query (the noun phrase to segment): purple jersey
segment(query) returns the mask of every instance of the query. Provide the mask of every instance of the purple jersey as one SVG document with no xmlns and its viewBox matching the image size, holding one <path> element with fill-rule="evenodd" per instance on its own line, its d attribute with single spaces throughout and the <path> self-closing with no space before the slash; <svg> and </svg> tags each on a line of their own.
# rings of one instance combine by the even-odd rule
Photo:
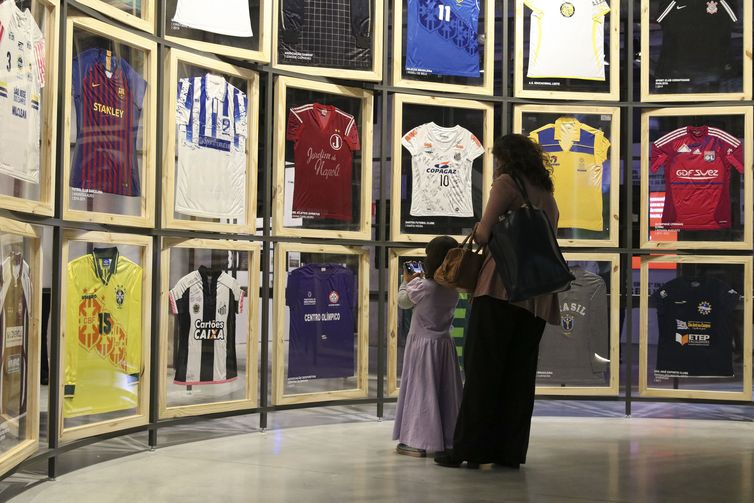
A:
<svg viewBox="0 0 754 503">
<path fill-rule="evenodd" d="M 348 377 L 354 375 L 355 355 L 354 344 L 356 300 L 354 294 L 355 277 L 352 271 L 340 265 L 330 264 L 310 264 L 289 272 L 286 290 L 286 304 L 290 310 L 290 320 L 288 370 L 288 379 L 306 379 Z"/>
<path fill-rule="evenodd" d="M 106 51 L 101 49 L 89 49 L 78 55 L 72 62 L 72 85 L 77 123 L 77 137 L 70 183 L 71 187 L 127 196 L 140 196 L 139 166 L 136 141 L 146 87 L 146 81 L 121 58 L 112 55 L 111 72 L 105 69 Z"/>
</svg>

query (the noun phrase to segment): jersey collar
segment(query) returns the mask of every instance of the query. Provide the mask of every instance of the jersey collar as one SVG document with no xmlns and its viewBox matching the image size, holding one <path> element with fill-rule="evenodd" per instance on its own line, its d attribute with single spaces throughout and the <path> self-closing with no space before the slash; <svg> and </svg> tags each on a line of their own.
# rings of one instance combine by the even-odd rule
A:
<svg viewBox="0 0 754 503">
<path fill-rule="evenodd" d="M 563 143 L 570 143 L 571 146 L 579 142 L 581 138 L 582 124 L 576 119 L 572 117 L 562 117 L 555 120 L 554 137 L 564 151 L 569 151 L 570 147 L 567 149 L 563 147 Z"/>
<path fill-rule="evenodd" d="M 108 285 L 109 281 L 116 272 L 119 255 L 118 247 L 110 247 L 108 248 L 94 248 L 91 253 L 95 275 L 101 280 L 104 285 Z"/>
</svg>

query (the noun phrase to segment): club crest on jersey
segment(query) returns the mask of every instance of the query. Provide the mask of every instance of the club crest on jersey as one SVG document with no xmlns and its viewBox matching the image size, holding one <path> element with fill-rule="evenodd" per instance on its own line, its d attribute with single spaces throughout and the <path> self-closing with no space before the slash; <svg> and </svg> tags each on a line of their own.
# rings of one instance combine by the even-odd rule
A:
<svg viewBox="0 0 754 503">
<path fill-rule="evenodd" d="M 329 293 L 328 298 L 329 301 L 331 305 L 338 304 L 340 299 L 340 297 L 337 291 L 334 290 Z"/>
<path fill-rule="evenodd" d="M 124 98 L 125 96 L 125 89 L 122 87 L 118 87 L 117 92 L 119 98 Z"/>
<path fill-rule="evenodd" d="M 705 151 L 704 154 L 704 160 L 707 162 L 714 162 L 716 158 L 716 154 L 715 151 Z"/>
<path fill-rule="evenodd" d="M 460 152 L 456 152 L 454 155 L 454 160 L 456 161 L 460 161 L 461 159 L 461 154 Z"/>
<path fill-rule="evenodd" d="M 194 303 L 192 307 L 192 310 L 194 314 L 198 314 L 200 311 L 200 307 L 198 303 Z"/>
<path fill-rule="evenodd" d="M 342 137 L 338 134 L 336 133 L 331 135 L 330 140 L 330 145 L 333 150 L 339 150 L 342 148 L 343 142 Z"/>
<path fill-rule="evenodd" d="M 115 296 L 115 300 L 118 307 L 121 309 L 125 301 L 125 292 L 122 286 L 118 286 L 116 290 Z"/>
<path fill-rule="evenodd" d="M 563 16 L 567 18 L 568 18 L 572 17 L 575 13 L 575 8 L 573 4 L 569 2 L 564 2 L 560 7 L 560 11 Z"/>
<path fill-rule="evenodd" d="M 221 315 L 225 315 L 227 312 L 227 305 L 224 304 L 219 308 L 218 313 Z"/>
<path fill-rule="evenodd" d="M 706 301 L 701 301 L 698 305 L 698 312 L 703 315 L 708 315 L 711 313 L 712 309 L 710 302 Z"/>
<path fill-rule="evenodd" d="M 707 3 L 707 7 L 706 12 L 709 14 L 716 14 L 718 11 L 718 5 L 716 1 L 710 1 L 708 2 Z"/>
<path fill-rule="evenodd" d="M 565 335 L 570 335 L 574 328 L 574 324 L 575 320 L 574 316 L 570 315 L 562 315 L 561 318 L 561 327 Z"/>
</svg>

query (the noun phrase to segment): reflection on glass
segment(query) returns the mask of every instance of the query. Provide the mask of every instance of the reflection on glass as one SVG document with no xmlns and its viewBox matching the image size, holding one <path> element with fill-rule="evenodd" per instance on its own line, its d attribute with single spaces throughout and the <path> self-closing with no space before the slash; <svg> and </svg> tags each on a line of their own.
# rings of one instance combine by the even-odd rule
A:
<svg viewBox="0 0 754 503">
<path fill-rule="evenodd" d="M 230 48 L 256 51 L 260 49 L 261 28 L 260 24 L 261 4 L 260 0 L 226 0 L 219 5 L 214 3 L 200 0 L 165 0 L 165 14 L 168 21 L 165 34 L 195 41 L 215 44 L 226 49 Z"/>
</svg>

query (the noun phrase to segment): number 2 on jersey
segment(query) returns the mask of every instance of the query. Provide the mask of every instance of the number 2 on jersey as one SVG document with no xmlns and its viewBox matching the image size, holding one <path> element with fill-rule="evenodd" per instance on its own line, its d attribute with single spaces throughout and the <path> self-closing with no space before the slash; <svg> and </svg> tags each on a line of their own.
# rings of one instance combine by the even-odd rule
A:
<svg viewBox="0 0 754 503">
<path fill-rule="evenodd" d="M 441 21 L 445 21 L 450 22 L 451 8 L 449 5 L 439 4 L 438 7 L 439 11 L 438 13 L 438 17 Z"/>
</svg>

